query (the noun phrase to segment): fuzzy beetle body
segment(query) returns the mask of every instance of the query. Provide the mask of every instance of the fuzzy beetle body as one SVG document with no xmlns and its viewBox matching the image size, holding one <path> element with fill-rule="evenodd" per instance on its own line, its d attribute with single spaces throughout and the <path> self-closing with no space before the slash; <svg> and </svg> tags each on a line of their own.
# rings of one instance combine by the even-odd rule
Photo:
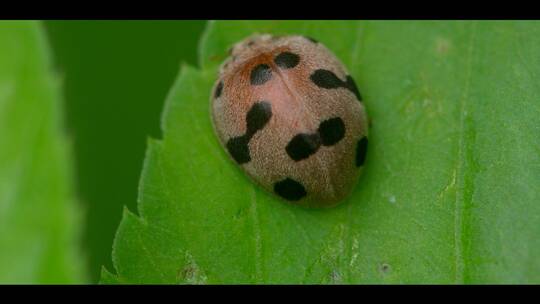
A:
<svg viewBox="0 0 540 304">
<path fill-rule="evenodd" d="M 232 47 L 230 58 L 223 63 L 211 97 L 211 112 L 215 131 L 221 143 L 233 160 L 254 180 L 266 189 L 289 202 L 308 207 L 330 207 L 342 201 L 351 191 L 357 182 L 366 155 L 368 130 L 366 113 L 356 84 L 343 65 L 324 45 L 312 39 L 301 36 L 287 36 L 277 37 L 265 34 L 248 38 Z"/>
</svg>

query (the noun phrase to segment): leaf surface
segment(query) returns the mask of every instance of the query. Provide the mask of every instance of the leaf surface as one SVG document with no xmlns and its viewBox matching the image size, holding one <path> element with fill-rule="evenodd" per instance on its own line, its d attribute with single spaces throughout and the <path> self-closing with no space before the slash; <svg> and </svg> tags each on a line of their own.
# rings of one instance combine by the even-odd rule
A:
<svg viewBox="0 0 540 304">
<path fill-rule="evenodd" d="M 540 24 L 536 22 L 487 22 L 245 21 L 217 21 L 209 25 L 200 45 L 200 70 L 184 66 L 168 97 L 162 120 L 163 140 L 150 140 L 140 184 L 138 215 L 126 211 L 116 236 L 113 253 L 118 281 L 134 283 L 474 283 L 540 283 L 540 196 L 540 56 Z M 372 122 L 365 171 L 352 195 L 338 207 L 327 210 L 306 209 L 283 203 L 253 184 L 227 157 L 213 133 L 209 113 L 209 97 L 219 64 L 226 58 L 228 48 L 239 40 L 254 33 L 299 34 L 310 36 L 325 44 L 342 60 L 356 80 Z"/>
</svg>

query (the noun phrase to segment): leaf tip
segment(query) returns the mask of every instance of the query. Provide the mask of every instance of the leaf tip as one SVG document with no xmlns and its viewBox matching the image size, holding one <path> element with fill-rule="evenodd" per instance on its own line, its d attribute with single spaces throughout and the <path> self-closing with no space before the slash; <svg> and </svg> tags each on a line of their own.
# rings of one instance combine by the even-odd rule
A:
<svg viewBox="0 0 540 304">
<path fill-rule="evenodd" d="M 101 272 L 100 277 L 99 284 L 119 284 L 120 282 L 118 275 L 113 274 L 109 271 L 107 270 L 105 266 L 102 266 L 101 268 Z"/>
</svg>

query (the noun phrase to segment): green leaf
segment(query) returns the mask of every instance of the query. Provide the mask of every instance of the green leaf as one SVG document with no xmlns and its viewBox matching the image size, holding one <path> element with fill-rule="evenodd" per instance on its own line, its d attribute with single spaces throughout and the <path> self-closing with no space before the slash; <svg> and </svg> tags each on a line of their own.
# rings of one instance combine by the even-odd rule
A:
<svg viewBox="0 0 540 304">
<path fill-rule="evenodd" d="M 11 22 L 5 21 L 0 26 L 0 283 L 78 283 L 84 281 L 85 276 L 78 241 L 81 214 L 74 198 L 72 181 L 70 148 L 62 129 L 62 113 L 58 82 L 51 73 L 50 56 L 40 22 Z"/>
<path fill-rule="evenodd" d="M 150 140 L 140 184 L 138 216 L 126 211 L 116 236 L 113 258 L 119 281 L 133 283 L 504 283 L 540 283 L 540 150 L 540 24 L 533 22 L 436 22 L 225 21 L 210 23 L 199 49 L 201 70 L 185 66 L 169 94 L 163 116 L 164 140 Z M 365 171 L 352 195 L 338 207 L 327 210 L 306 209 L 283 203 L 253 184 L 226 155 L 213 133 L 209 116 L 209 96 L 220 63 L 233 43 L 251 34 L 267 32 L 277 34 L 303 34 L 317 39 L 334 51 L 355 77 L 363 96 L 372 125 Z"/>
<path fill-rule="evenodd" d="M 112 274 L 104 267 L 102 267 L 101 271 L 100 282 L 103 284 L 110 284 L 108 285 L 117 284 L 121 284 L 118 277 Z"/>
</svg>

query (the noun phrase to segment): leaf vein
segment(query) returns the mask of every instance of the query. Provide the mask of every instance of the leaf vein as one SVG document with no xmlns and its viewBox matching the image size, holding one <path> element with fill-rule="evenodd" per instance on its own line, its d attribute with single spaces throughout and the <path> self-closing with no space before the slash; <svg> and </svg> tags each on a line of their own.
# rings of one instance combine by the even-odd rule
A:
<svg viewBox="0 0 540 304">
<path fill-rule="evenodd" d="M 464 177 L 467 173 L 465 172 L 464 163 L 466 160 L 465 151 L 466 147 L 465 136 L 465 119 L 468 114 L 466 109 L 469 98 L 469 91 L 472 75 L 472 62 L 474 47 L 474 41 L 477 24 L 473 22 L 470 37 L 469 46 L 467 51 L 466 74 L 465 82 L 462 96 L 460 104 L 458 151 L 457 174 L 458 184 L 454 206 L 454 245 L 455 267 L 455 282 L 459 284 L 464 282 L 464 275 L 465 267 L 463 243 L 463 232 L 465 204 L 470 203 L 466 201 L 464 186 Z"/>
</svg>

